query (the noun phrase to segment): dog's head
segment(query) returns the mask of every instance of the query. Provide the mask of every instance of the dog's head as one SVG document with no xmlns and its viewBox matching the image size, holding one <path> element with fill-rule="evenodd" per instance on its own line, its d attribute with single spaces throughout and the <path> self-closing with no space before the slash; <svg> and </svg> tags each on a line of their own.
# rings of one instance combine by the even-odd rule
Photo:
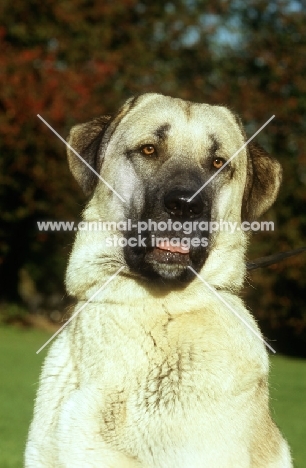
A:
<svg viewBox="0 0 306 468">
<path fill-rule="evenodd" d="M 69 137 L 69 144 L 83 159 L 79 158 L 73 150 L 68 150 L 69 163 L 72 172 L 86 194 L 92 195 L 84 218 L 116 222 L 129 221 L 126 229 L 120 232 L 123 256 L 129 269 L 145 277 L 172 280 L 189 280 L 194 276 L 188 266 L 200 272 L 204 264 L 213 262 L 222 267 L 223 252 L 233 251 L 243 244 L 245 235 L 238 229 L 235 233 L 212 231 L 209 223 L 222 221 L 240 224 L 242 220 L 253 220 L 266 211 L 275 199 L 280 181 L 280 165 L 263 150 L 252 144 L 242 148 L 246 140 L 244 131 L 238 118 L 224 107 L 193 103 L 156 94 L 146 94 L 128 100 L 114 117 L 104 116 L 73 128 Z"/>
</svg>

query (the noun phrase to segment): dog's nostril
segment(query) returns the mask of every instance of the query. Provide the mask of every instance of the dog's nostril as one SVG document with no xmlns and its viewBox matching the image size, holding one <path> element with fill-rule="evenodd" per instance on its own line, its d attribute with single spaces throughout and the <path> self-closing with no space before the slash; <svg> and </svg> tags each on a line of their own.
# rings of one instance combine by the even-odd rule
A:
<svg viewBox="0 0 306 468">
<path fill-rule="evenodd" d="M 165 203 L 166 207 L 171 210 L 174 211 L 179 211 L 181 209 L 180 205 L 175 201 L 171 200 L 167 203 Z"/>
<path fill-rule="evenodd" d="M 203 213 L 204 207 L 204 203 L 199 193 L 194 199 L 189 202 L 188 200 L 192 197 L 193 193 L 194 192 L 178 190 L 174 190 L 165 195 L 164 200 L 164 204 L 167 212 L 173 216 L 180 217 L 190 218 L 194 218 L 199 216 Z"/>
</svg>

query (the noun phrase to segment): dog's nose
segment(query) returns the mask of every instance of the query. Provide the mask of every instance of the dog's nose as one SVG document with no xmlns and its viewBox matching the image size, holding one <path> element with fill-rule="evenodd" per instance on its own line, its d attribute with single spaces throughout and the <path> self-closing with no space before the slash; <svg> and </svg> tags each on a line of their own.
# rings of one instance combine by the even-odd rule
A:
<svg viewBox="0 0 306 468">
<path fill-rule="evenodd" d="M 171 215 L 176 217 L 180 217 L 184 218 L 189 219 L 200 217 L 203 213 L 205 205 L 200 194 L 199 194 L 189 202 L 188 200 L 193 196 L 194 192 L 188 191 L 178 190 L 176 189 L 166 194 L 164 198 L 164 204 L 167 212 Z"/>
</svg>

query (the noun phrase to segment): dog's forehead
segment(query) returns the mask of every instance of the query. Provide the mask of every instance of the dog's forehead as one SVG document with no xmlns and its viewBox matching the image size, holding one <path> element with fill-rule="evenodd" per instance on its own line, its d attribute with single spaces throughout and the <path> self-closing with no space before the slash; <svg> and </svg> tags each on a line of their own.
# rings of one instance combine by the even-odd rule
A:
<svg viewBox="0 0 306 468">
<path fill-rule="evenodd" d="M 232 140 L 242 139 L 242 133 L 235 116 L 225 107 L 194 103 L 180 99 L 156 94 L 149 94 L 141 96 L 133 102 L 117 127 L 118 133 L 123 132 L 123 136 L 126 138 L 136 139 L 144 137 L 154 136 L 161 139 L 181 136 L 182 139 L 186 138 L 190 139 L 194 142 L 208 140 L 214 137 L 220 141 L 228 142 Z"/>
</svg>

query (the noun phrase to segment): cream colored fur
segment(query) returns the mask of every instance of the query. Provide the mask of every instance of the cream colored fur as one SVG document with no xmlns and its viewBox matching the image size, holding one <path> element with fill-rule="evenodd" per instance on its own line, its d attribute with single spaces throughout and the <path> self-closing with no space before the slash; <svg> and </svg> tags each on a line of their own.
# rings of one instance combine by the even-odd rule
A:
<svg viewBox="0 0 306 468">
<path fill-rule="evenodd" d="M 288 446 L 270 417 L 268 389 L 269 362 L 265 346 L 220 299 L 196 277 L 185 287 L 157 284 L 140 278 L 127 267 L 122 250 L 105 246 L 108 232 L 85 232 L 78 232 L 68 267 L 66 282 L 68 292 L 77 298 L 79 308 L 123 265 L 123 270 L 71 323 L 52 344 L 43 368 L 26 450 L 26 468 L 292 468 Z M 188 116 L 184 112 L 184 102 L 158 95 L 144 95 L 134 107 L 124 106 L 106 131 L 101 174 L 125 199 L 126 203 L 121 202 L 102 182 L 98 183 L 84 213 L 84 220 L 120 221 L 125 217 L 125 209 L 135 198 L 141 211 L 146 180 L 140 177 L 122 153 L 122 141 L 146 142 L 149 129 L 168 118 L 173 124 L 168 142 L 172 158 L 182 161 L 184 157 L 200 162 L 206 158 L 208 135 L 214 132 L 231 155 L 244 143 L 244 135 L 232 113 L 224 108 L 205 105 L 193 105 Z M 234 234 L 218 233 L 212 236 L 208 258 L 199 274 L 259 335 L 257 324 L 237 294 L 243 282 L 245 270 L 246 235 L 240 230 Z M 213 200 L 212 211 L 213 218 L 240 222 L 242 201 L 248 177 L 248 153 L 244 149 L 233 161 L 234 175 Z M 73 146 L 82 127 L 78 126 L 72 133 L 70 141 Z M 275 162 L 271 162 L 274 179 L 280 176 Z M 75 165 L 73 169 L 77 178 L 84 177 Z M 271 192 L 276 192 L 277 181 L 271 181 Z M 267 204 L 273 203 L 274 193 Z"/>
</svg>

